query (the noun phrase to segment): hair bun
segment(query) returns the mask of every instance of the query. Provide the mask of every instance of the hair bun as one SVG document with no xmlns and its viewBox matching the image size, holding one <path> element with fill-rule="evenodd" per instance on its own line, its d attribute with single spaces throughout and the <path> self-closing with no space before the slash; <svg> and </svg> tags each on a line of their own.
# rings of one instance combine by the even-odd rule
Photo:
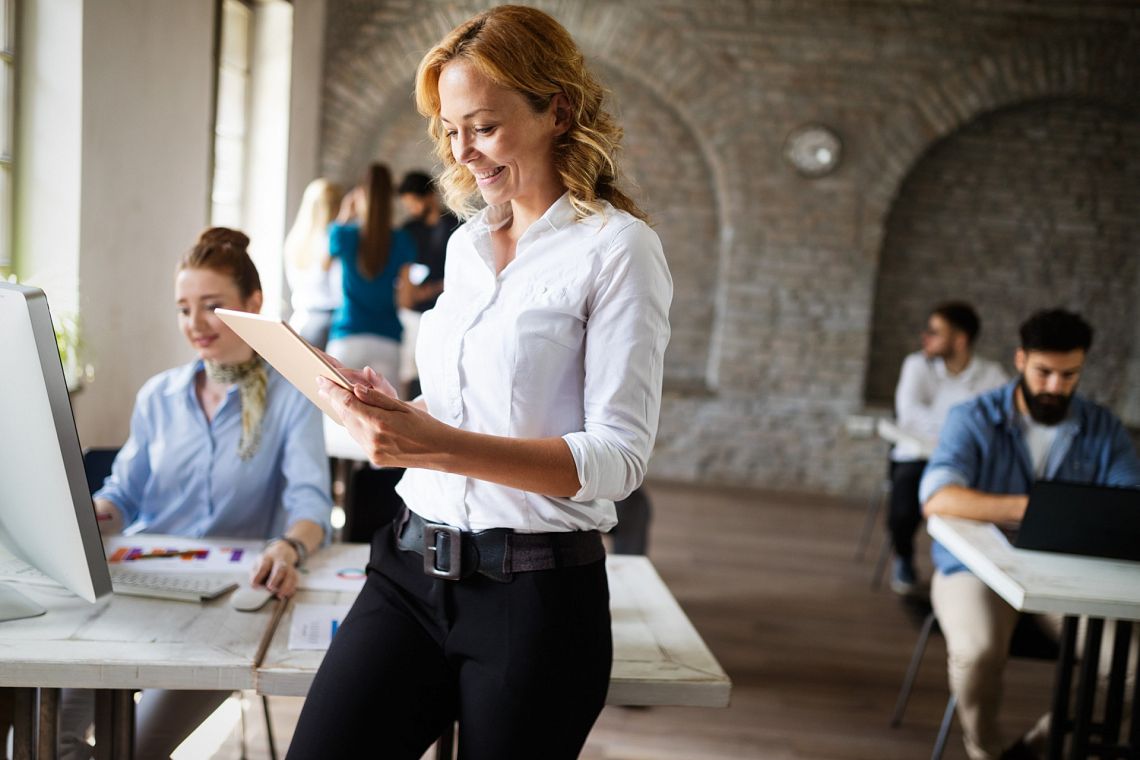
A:
<svg viewBox="0 0 1140 760">
<path fill-rule="evenodd" d="M 201 246 L 222 245 L 229 245 L 242 252 L 246 251 L 250 242 L 250 238 L 240 231 L 223 227 L 212 227 L 202 232 L 196 244 Z"/>
</svg>

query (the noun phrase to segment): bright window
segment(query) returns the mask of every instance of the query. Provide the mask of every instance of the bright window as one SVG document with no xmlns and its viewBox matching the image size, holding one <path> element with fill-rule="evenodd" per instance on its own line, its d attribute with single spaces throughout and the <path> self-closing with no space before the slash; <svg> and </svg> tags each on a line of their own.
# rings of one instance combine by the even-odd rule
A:
<svg viewBox="0 0 1140 760">
<path fill-rule="evenodd" d="M 211 224 L 242 229 L 246 179 L 246 143 L 249 119 L 249 107 L 251 40 L 253 14 L 250 7 L 239 0 L 223 0 L 221 7 L 222 19 L 219 46 L 217 92 L 214 140 L 214 165 L 211 198 Z"/>
<path fill-rule="evenodd" d="M 13 167 L 15 120 L 15 0 L 0 0 L 0 276 L 7 275 L 12 266 L 13 222 Z"/>
</svg>

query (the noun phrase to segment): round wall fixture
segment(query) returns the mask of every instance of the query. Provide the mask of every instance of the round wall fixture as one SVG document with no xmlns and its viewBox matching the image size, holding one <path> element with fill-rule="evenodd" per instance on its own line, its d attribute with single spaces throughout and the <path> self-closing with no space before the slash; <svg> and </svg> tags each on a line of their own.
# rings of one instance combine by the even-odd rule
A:
<svg viewBox="0 0 1140 760">
<path fill-rule="evenodd" d="M 787 137 L 784 147 L 784 155 L 794 168 L 801 174 L 807 177 L 821 177 L 834 171 L 840 160 L 842 144 L 839 138 L 830 128 L 817 124 L 808 124 L 793 130 Z"/>
</svg>

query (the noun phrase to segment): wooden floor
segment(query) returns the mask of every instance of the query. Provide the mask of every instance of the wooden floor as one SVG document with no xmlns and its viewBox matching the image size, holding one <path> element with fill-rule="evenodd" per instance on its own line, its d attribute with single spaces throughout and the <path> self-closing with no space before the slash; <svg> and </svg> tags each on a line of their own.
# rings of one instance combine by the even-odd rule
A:
<svg viewBox="0 0 1140 760">
<path fill-rule="evenodd" d="M 905 604 L 887 589 L 872 591 L 869 582 L 874 556 L 859 563 L 852 558 L 864 510 L 862 497 L 848 500 L 655 483 L 647 487 L 655 510 L 649 554 L 667 584 L 734 682 L 731 707 L 724 709 L 672 708 L 605 708 L 581 757 L 585 760 L 719 760 L 738 757 L 783 760 L 914 760 L 928 757 L 946 699 L 945 650 L 940 636 L 933 637 L 901 728 L 889 729 L 888 720 L 924 611 L 920 604 Z M 1047 663 L 1016 661 L 1008 669 L 1004 721 L 1012 739 L 1046 710 L 1053 672 Z M 271 702 L 277 746 L 283 757 L 302 700 L 276 697 Z M 268 757 L 260 711 L 251 711 L 247 729 L 248 757 Z M 236 732 L 215 757 L 230 760 L 241 756 Z M 945 760 L 966 758 L 955 728 Z M 920 538 L 920 571 L 929 577 L 928 539 Z"/>
</svg>

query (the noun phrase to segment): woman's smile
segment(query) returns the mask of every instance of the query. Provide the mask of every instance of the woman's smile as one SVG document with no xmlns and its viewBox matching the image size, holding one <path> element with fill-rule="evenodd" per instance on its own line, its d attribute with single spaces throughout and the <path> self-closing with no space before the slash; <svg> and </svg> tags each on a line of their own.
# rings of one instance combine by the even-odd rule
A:
<svg viewBox="0 0 1140 760">
<path fill-rule="evenodd" d="M 476 179 L 477 183 L 481 188 L 496 183 L 506 168 L 505 166 L 499 166 L 491 169 L 481 170 L 473 169 L 471 170 Z"/>
</svg>

